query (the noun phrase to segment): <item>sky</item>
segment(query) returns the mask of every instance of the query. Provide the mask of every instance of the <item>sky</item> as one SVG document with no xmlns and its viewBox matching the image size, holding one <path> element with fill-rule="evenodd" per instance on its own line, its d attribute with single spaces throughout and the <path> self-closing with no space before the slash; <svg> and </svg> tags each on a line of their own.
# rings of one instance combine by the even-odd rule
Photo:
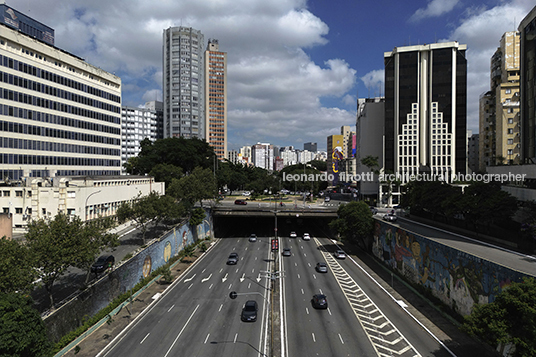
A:
<svg viewBox="0 0 536 357">
<path fill-rule="evenodd" d="M 318 150 L 326 150 L 327 135 L 340 134 L 341 125 L 356 126 L 356 98 L 383 96 L 384 69 L 383 54 L 401 46 L 453 41 L 467 45 L 468 75 L 467 128 L 478 134 L 478 97 L 490 88 L 489 74 L 490 60 L 505 32 L 517 30 L 519 23 L 535 5 L 534 0 L 408 0 L 158 0 L 6 0 L 7 5 L 55 29 L 55 45 L 121 78 L 122 82 L 122 105 L 138 107 L 151 100 L 162 100 L 162 49 L 163 29 L 175 26 L 189 26 L 201 31 L 205 37 L 205 47 L 209 38 L 218 39 L 220 51 L 228 52 L 228 149 L 234 150 L 259 142 L 302 149 L 305 142 L 318 142 Z"/>
</svg>

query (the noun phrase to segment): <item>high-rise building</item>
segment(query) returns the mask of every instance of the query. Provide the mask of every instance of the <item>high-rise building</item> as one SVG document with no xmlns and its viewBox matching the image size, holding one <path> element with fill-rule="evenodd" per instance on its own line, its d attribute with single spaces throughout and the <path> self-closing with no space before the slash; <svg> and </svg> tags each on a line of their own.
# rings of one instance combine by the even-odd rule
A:
<svg viewBox="0 0 536 357">
<path fill-rule="evenodd" d="M 327 168 L 328 178 L 331 184 L 333 185 L 338 183 L 341 162 L 344 158 L 343 151 L 343 135 L 331 135 L 327 137 Z"/>
<path fill-rule="evenodd" d="M 30 177 L 119 175 L 121 171 L 121 79 L 116 76 L 90 64 L 76 56 L 53 46 L 46 39 L 51 36 L 44 34 L 44 40 L 38 39 L 39 27 L 25 31 L 19 31 L 0 23 L 0 79 L 3 89 L 0 93 L 0 148 L 0 179 L 19 180 L 24 177 Z M 4 14 L 20 14 L 3 5 Z M 26 21 L 30 25 L 36 22 Z"/>
<path fill-rule="evenodd" d="M 404 175 L 402 178 L 422 173 L 442 176 L 447 180 L 452 179 L 454 174 L 466 172 L 466 156 L 467 151 L 466 124 L 467 60 L 465 55 L 467 46 L 454 42 L 397 47 L 393 51 L 384 53 L 385 76 L 385 170 Z"/>
<path fill-rule="evenodd" d="M 257 143 L 251 147 L 251 152 L 252 162 L 255 167 L 263 168 L 269 170 L 274 170 L 274 157 L 273 146 L 268 143 Z"/>
<path fill-rule="evenodd" d="M 521 22 L 518 29 L 521 36 L 520 41 L 521 62 L 520 91 L 522 104 L 520 108 L 521 138 L 521 162 L 536 164 L 536 67 L 536 5 L 531 11 Z"/>
<path fill-rule="evenodd" d="M 501 38 L 499 47 L 491 59 L 491 91 L 494 98 L 495 107 L 493 111 L 495 120 L 495 141 L 494 164 L 518 164 L 520 161 L 520 132 L 519 117 L 520 95 L 519 85 L 520 71 L 520 56 L 519 41 L 520 37 L 518 32 L 506 32 Z"/>
<path fill-rule="evenodd" d="M 123 174 L 125 170 L 123 166 L 130 158 L 138 156 L 141 151 L 141 140 L 148 139 L 154 142 L 157 137 L 157 112 L 148 108 L 140 108 L 124 106 L 122 109 L 122 117 L 121 126 L 122 130 L 121 134 L 122 140 L 122 153 L 121 157 Z"/>
<path fill-rule="evenodd" d="M 204 36 L 201 32 L 190 27 L 180 27 L 166 28 L 163 33 L 163 75 L 164 137 L 179 137 L 204 139 L 205 131 L 205 120 L 204 59 Z"/>
<path fill-rule="evenodd" d="M 310 151 L 313 152 L 317 152 L 317 143 L 315 142 L 307 142 L 309 143 L 304 143 L 304 150 Z"/>
<path fill-rule="evenodd" d="M 163 102 L 159 101 L 148 101 L 150 102 L 146 102 L 144 106 L 145 108 L 155 112 L 156 116 L 156 139 L 162 139 L 164 138 L 164 134 L 163 111 Z"/>
<path fill-rule="evenodd" d="M 470 131 L 468 131 L 468 168 L 470 171 L 469 173 L 473 172 L 477 172 L 479 168 L 479 153 L 478 155 L 479 147 L 479 134 L 474 134 Z"/>
<path fill-rule="evenodd" d="M 217 39 L 209 39 L 207 49 L 205 52 L 205 98 L 206 102 L 205 109 L 205 137 L 207 142 L 213 147 L 218 159 L 223 160 L 227 151 L 227 53 L 219 50 L 219 44 Z"/>
<path fill-rule="evenodd" d="M 480 95 L 479 102 L 479 151 L 478 149 L 479 157 L 479 171 L 485 172 L 487 167 L 495 163 L 495 153 L 496 141 L 495 136 L 496 132 L 495 107 L 495 97 L 492 91 L 488 91 Z"/>
</svg>

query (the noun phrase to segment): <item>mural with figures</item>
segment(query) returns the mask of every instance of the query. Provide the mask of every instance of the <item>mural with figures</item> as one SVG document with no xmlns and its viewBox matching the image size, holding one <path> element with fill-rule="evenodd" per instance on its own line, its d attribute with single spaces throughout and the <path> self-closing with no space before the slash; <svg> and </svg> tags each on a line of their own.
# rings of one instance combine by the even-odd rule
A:
<svg viewBox="0 0 536 357">
<path fill-rule="evenodd" d="M 522 281 L 523 274 L 473 255 L 462 252 L 424 237 L 385 223 L 377 221 L 375 225 L 373 248 L 373 254 L 381 260 L 392 269 L 397 271 L 411 281 L 430 289 L 434 295 L 461 315 L 466 315 L 470 314 L 475 303 L 488 303 L 493 301 L 498 293 L 512 282 L 518 282 Z"/>
</svg>

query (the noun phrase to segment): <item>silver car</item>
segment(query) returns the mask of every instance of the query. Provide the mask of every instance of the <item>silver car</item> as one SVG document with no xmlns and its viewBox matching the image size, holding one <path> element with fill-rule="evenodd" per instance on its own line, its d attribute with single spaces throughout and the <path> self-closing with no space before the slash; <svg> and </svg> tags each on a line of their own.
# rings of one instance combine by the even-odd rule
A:
<svg viewBox="0 0 536 357">
<path fill-rule="evenodd" d="M 322 273 L 326 273 L 328 272 L 328 268 L 326 263 L 322 262 L 320 262 L 316 265 L 315 269 L 317 272 Z"/>
<path fill-rule="evenodd" d="M 346 255 L 344 251 L 342 250 L 337 250 L 335 253 L 335 257 L 338 259 L 345 259 L 346 257 Z"/>
</svg>

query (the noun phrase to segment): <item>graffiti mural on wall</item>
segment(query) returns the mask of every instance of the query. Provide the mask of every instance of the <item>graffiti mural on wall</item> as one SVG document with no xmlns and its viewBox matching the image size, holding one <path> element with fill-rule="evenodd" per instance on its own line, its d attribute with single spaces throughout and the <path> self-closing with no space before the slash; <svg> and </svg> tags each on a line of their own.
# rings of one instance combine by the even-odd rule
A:
<svg viewBox="0 0 536 357">
<path fill-rule="evenodd" d="M 473 255 L 462 252 L 427 238 L 382 222 L 375 222 L 373 253 L 392 269 L 397 271 L 411 281 L 430 289 L 433 294 L 460 314 L 465 315 L 470 314 L 475 303 L 488 303 L 493 301 L 498 293 L 512 282 L 522 280 L 523 274 Z"/>
</svg>

